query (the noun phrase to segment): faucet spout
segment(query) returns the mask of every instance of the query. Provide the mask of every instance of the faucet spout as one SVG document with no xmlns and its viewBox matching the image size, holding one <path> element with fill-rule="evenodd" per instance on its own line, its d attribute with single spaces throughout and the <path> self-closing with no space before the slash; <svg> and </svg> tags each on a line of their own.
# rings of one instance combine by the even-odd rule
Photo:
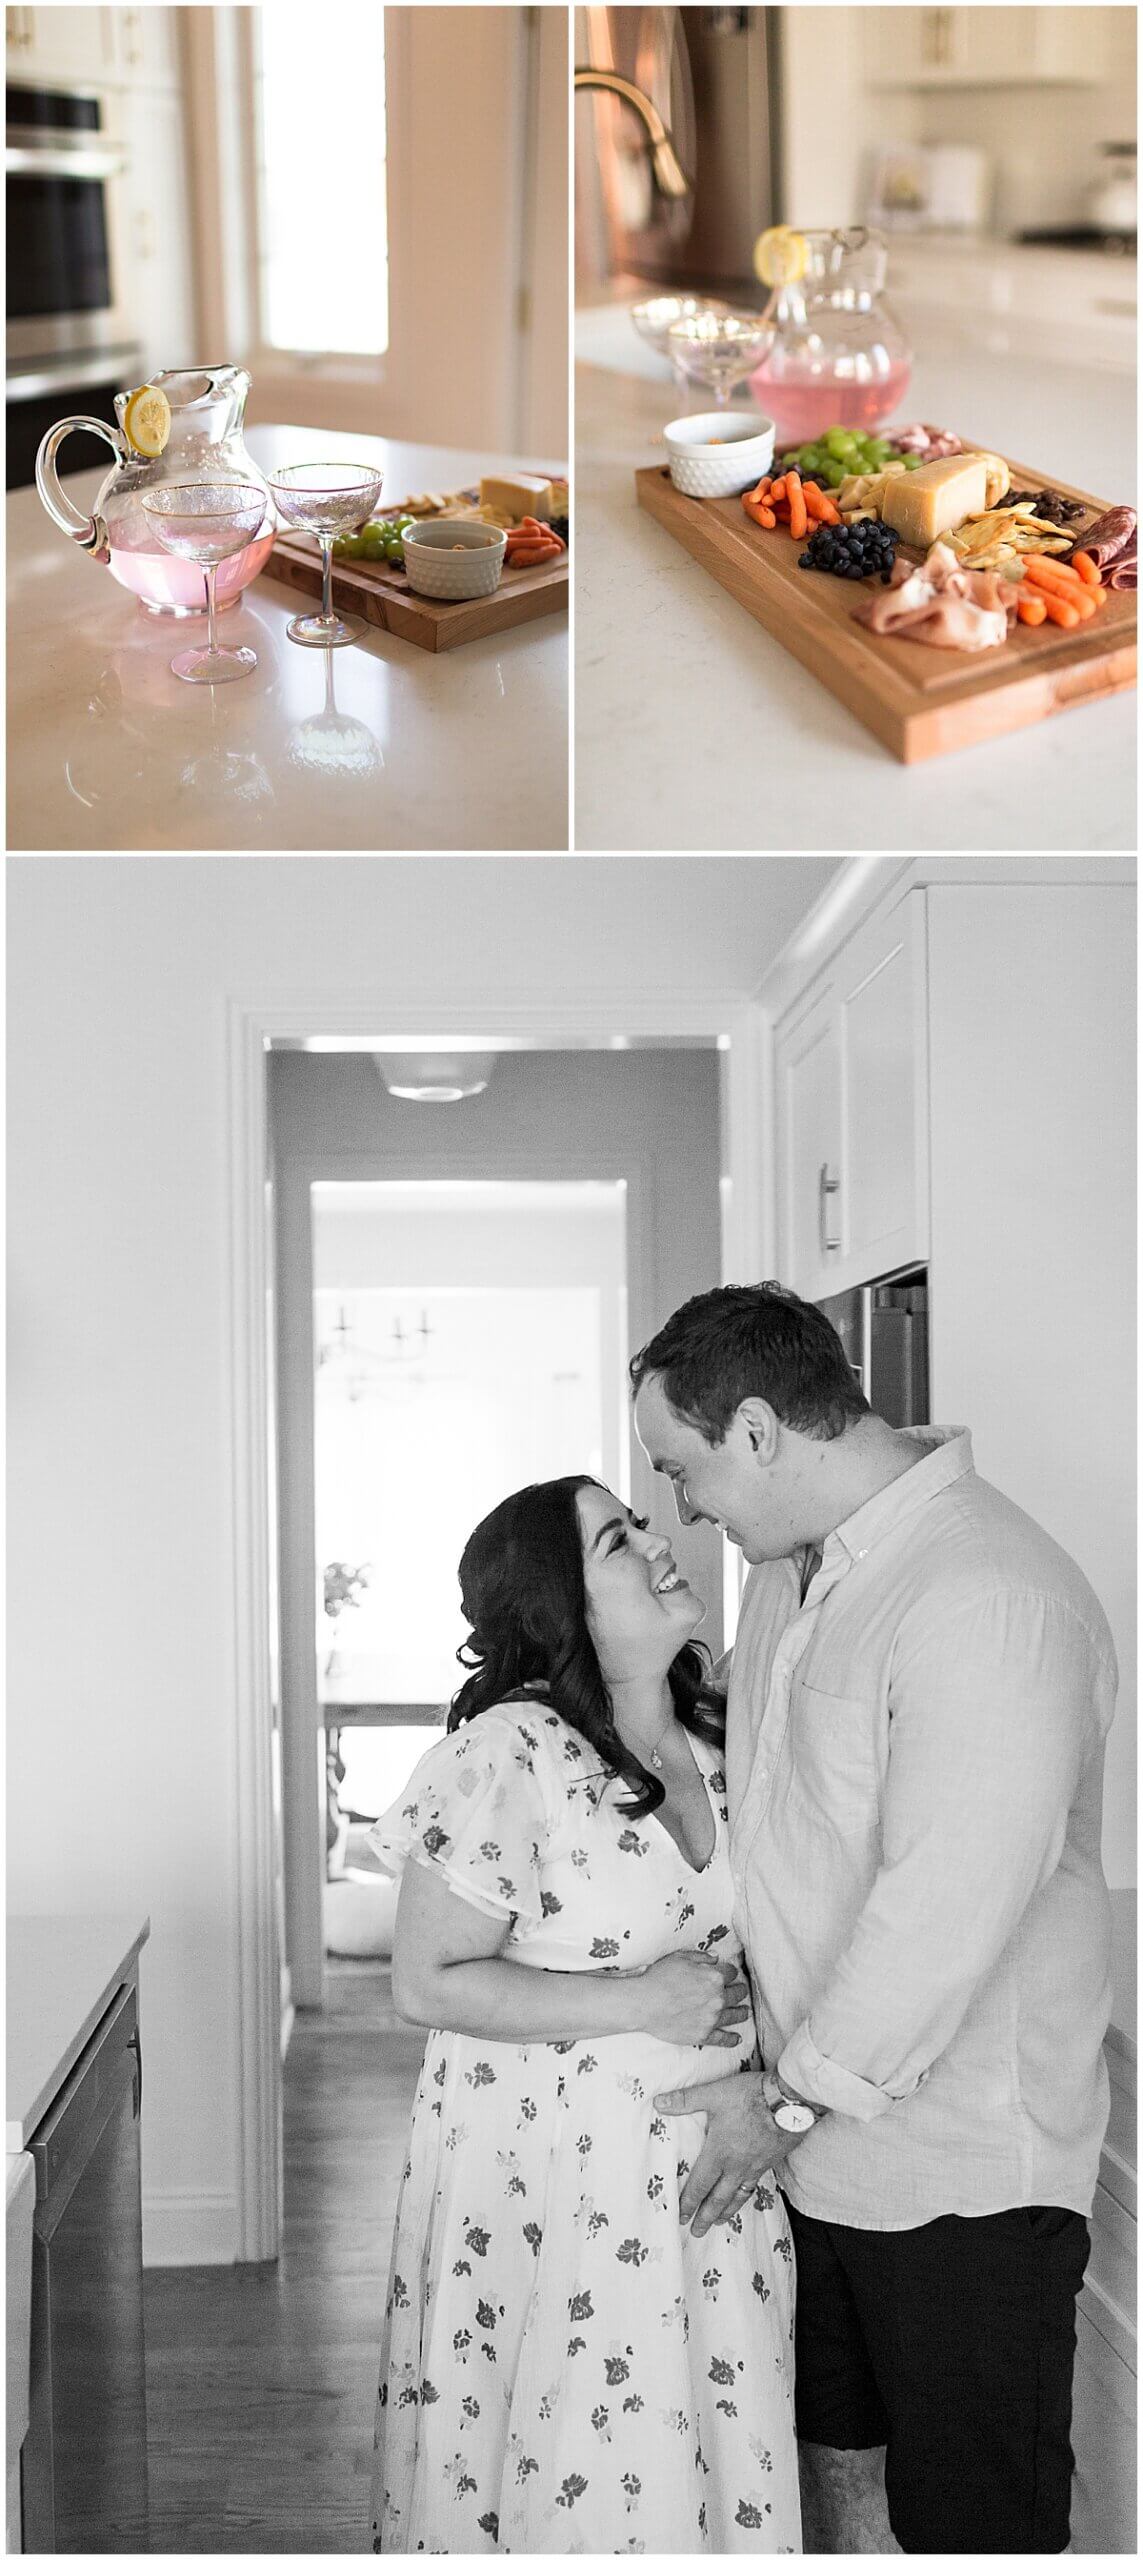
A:
<svg viewBox="0 0 1143 2560">
<path fill-rule="evenodd" d="M 691 194 L 691 184 L 682 169 L 670 135 L 652 101 L 633 83 L 617 72 L 588 66 L 577 66 L 574 71 L 574 87 L 599 90 L 620 97 L 636 112 L 645 128 L 654 177 L 660 192 L 669 199 L 678 201 Z"/>
</svg>

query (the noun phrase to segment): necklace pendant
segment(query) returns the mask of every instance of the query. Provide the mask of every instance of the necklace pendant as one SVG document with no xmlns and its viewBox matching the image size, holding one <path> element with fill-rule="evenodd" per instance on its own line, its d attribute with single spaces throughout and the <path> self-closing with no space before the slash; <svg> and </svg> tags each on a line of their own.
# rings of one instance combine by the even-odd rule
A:
<svg viewBox="0 0 1143 2560">
<path fill-rule="evenodd" d="M 660 1753 L 656 1749 L 652 1749 L 650 1756 L 650 1763 L 652 1768 L 657 1771 L 661 1771 L 663 1764 Z"/>
</svg>

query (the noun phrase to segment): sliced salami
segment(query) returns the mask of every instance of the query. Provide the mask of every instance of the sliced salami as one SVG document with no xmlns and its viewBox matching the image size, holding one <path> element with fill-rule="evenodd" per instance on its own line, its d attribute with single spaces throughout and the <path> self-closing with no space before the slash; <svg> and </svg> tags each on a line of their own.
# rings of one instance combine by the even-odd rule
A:
<svg viewBox="0 0 1143 2560">
<path fill-rule="evenodd" d="M 1079 545 L 1101 569 L 1120 558 L 1129 548 L 1134 549 L 1137 527 L 1136 512 L 1128 507 L 1116 507 L 1105 513 L 1089 531 L 1081 537 Z"/>
</svg>

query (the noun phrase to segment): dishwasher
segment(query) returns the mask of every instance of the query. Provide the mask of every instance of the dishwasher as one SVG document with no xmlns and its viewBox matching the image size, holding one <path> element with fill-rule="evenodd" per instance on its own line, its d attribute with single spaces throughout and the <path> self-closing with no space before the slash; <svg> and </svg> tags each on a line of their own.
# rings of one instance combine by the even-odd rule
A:
<svg viewBox="0 0 1143 2560">
<path fill-rule="evenodd" d="M 22 2461 L 23 2549 L 27 2552 L 130 2553 L 147 2549 L 147 2453 L 141 2234 L 140 2127 L 142 2063 L 135 1987 L 123 1985 L 105 2013 L 55 2101 L 28 2144 L 35 2166 L 29 2426 Z"/>
</svg>

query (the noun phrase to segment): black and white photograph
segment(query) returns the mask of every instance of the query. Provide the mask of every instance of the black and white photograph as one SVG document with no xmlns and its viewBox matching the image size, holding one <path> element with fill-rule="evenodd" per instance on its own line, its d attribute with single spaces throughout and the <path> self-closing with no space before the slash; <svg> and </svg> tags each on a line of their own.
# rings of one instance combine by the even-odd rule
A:
<svg viewBox="0 0 1143 2560">
<path fill-rule="evenodd" d="M 1136 2551 L 1136 864 L 1111 855 L 222 853 L 154 847 L 8 857 L 9 1552 L 6 2549 L 22 2553 L 1125 2553 Z M 312 64 L 316 152 L 331 104 Z"/>
</svg>

